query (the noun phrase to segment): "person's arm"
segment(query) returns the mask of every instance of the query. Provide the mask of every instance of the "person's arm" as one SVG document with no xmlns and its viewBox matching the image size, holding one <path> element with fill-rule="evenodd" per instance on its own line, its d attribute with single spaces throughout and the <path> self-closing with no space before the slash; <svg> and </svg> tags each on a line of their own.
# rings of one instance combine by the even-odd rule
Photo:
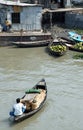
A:
<svg viewBox="0 0 83 130">
<path fill-rule="evenodd" d="M 26 106 L 24 104 L 22 107 L 22 108 L 23 113 L 26 109 Z"/>
<path fill-rule="evenodd" d="M 26 105 L 23 105 L 23 108 L 26 109 Z"/>
</svg>

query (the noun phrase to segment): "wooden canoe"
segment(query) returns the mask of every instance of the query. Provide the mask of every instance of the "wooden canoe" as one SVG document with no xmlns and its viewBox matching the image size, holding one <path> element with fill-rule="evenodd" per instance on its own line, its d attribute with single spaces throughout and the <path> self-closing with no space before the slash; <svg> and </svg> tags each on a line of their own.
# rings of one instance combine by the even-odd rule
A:
<svg viewBox="0 0 83 130">
<path fill-rule="evenodd" d="M 68 32 L 70 38 L 77 42 L 83 42 L 83 36 L 79 34 L 78 34 L 75 32 Z"/>
<path fill-rule="evenodd" d="M 21 41 L 17 42 L 12 42 L 12 46 L 13 45 L 17 47 L 21 48 L 34 47 L 40 47 L 47 46 L 51 40 L 52 39 L 48 39 L 48 40 L 34 41 L 30 41 L 22 42 Z"/>
<path fill-rule="evenodd" d="M 20 116 L 14 117 L 14 122 L 19 122 L 25 119 L 30 117 L 36 113 L 42 108 L 45 103 L 47 96 L 47 88 L 45 79 L 41 79 L 34 87 L 31 88 L 35 91 L 29 93 L 30 89 L 28 92 L 25 92 L 25 95 L 21 98 L 21 102 L 25 102 L 25 105 L 28 105 L 26 104 L 30 102 L 30 104 L 27 104 L 31 106 L 26 106 L 27 108 L 26 107 L 27 111 Z M 40 93 L 37 92 L 37 89 L 39 91 L 40 89 Z M 36 102 L 32 102 L 35 100 L 36 100 Z"/>
<path fill-rule="evenodd" d="M 65 43 L 66 45 L 69 49 L 70 50 L 79 52 L 83 52 L 83 49 L 80 49 L 74 48 L 74 45 Z"/>
<path fill-rule="evenodd" d="M 67 46 L 62 42 L 58 41 L 56 41 L 55 40 L 49 44 L 47 48 L 48 53 L 54 56 L 58 56 L 57 57 L 61 56 L 65 54 L 67 50 Z M 52 46 L 56 46 L 59 45 L 63 47 L 64 45 L 66 49 L 61 51 L 52 50 L 51 48 Z"/>
</svg>

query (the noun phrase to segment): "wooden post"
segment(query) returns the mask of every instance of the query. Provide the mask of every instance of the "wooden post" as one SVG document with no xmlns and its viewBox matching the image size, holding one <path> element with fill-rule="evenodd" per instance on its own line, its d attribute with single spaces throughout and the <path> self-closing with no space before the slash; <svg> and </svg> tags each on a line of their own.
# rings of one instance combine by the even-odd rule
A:
<svg viewBox="0 0 83 130">
<path fill-rule="evenodd" d="M 68 7 L 71 7 L 71 0 L 66 0 L 66 5 L 64 6 Z"/>
<path fill-rule="evenodd" d="M 50 12 L 50 26 L 52 30 L 52 12 Z"/>
<path fill-rule="evenodd" d="M 22 42 L 23 30 L 22 28 L 20 31 L 20 38 L 21 36 L 20 41 Z"/>
</svg>

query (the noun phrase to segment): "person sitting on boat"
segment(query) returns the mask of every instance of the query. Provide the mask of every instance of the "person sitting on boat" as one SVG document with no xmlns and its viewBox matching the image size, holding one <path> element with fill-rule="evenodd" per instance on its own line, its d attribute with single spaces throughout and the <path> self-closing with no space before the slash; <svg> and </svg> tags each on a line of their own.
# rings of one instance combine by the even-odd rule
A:
<svg viewBox="0 0 83 130">
<path fill-rule="evenodd" d="M 25 111 L 26 110 L 26 106 L 22 103 L 20 102 L 20 98 L 17 98 L 16 100 L 16 104 L 14 104 L 13 109 L 14 110 L 10 112 L 10 115 L 13 116 L 18 116 L 22 115 Z"/>
</svg>

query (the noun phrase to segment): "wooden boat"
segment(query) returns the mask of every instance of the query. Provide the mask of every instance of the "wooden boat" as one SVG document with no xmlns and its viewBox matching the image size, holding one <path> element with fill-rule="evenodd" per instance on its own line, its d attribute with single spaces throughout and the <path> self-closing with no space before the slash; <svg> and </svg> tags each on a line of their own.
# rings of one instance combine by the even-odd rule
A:
<svg viewBox="0 0 83 130">
<path fill-rule="evenodd" d="M 49 44 L 47 48 L 47 50 L 51 55 L 56 56 L 61 56 L 65 54 L 67 50 L 67 47 L 63 42 L 54 40 L 54 41 Z M 59 47 L 57 49 L 53 49 L 54 46 L 54 48 Z"/>
<path fill-rule="evenodd" d="M 36 113 L 42 108 L 45 103 L 47 96 L 47 88 L 45 79 L 40 80 L 32 89 L 26 91 L 24 96 L 21 98 L 21 102 L 24 103 L 25 103 L 26 107 L 26 112 L 24 113 L 20 116 L 14 117 L 14 122 L 19 122 L 25 119 L 30 117 Z"/>
<path fill-rule="evenodd" d="M 70 38 L 77 42 L 83 42 L 83 36 L 78 34 L 74 32 L 68 32 Z"/>
<path fill-rule="evenodd" d="M 75 48 L 74 45 L 65 43 L 66 45 L 69 49 L 70 50 L 76 51 L 79 52 L 83 52 L 83 49 Z"/>
<path fill-rule="evenodd" d="M 83 52 L 83 42 L 74 42 L 68 41 L 65 39 L 61 38 L 61 39 L 67 47 L 71 50 L 79 52 Z"/>
<path fill-rule="evenodd" d="M 6 46 L 21 47 L 30 47 L 30 46 L 32 47 L 35 46 L 33 47 L 38 46 L 48 45 L 48 43 L 50 40 L 52 36 L 53 35 L 49 32 L 34 31 L 23 31 L 23 33 L 20 29 L 20 31 L 8 32 L 0 33 L 0 46 Z"/>
<path fill-rule="evenodd" d="M 21 48 L 34 47 L 40 47 L 47 46 L 51 40 L 52 39 L 48 39 L 48 40 L 34 41 L 30 41 L 24 42 L 26 41 L 22 42 L 21 41 L 17 42 L 12 42 L 12 45 L 14 45 Z"/>
<path fill-rule="evenodd" d="M 76 42 L 72 39 L 68 37 L 61 37 L 59 38 L 63 41 L 61 42 L 68 43 L 70 44 L 70 42 L 73 46 L 75 43 Z"/>
</svg>

